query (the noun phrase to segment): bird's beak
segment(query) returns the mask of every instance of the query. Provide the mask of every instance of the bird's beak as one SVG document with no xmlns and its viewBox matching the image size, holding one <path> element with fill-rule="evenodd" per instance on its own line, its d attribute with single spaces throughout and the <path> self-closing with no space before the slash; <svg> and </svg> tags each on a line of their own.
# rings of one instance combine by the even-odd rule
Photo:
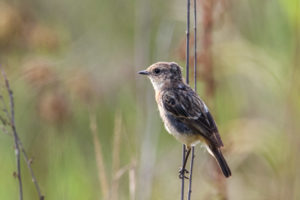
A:
<svg viewBox="0 0 300 200">
<path fill-rule="evenodd" d="M 149 72 L 146 70 L 142 70 L 144 71 L 139 71 L 138 74 L 145 75 L 149 75 Z"/>
</svg>

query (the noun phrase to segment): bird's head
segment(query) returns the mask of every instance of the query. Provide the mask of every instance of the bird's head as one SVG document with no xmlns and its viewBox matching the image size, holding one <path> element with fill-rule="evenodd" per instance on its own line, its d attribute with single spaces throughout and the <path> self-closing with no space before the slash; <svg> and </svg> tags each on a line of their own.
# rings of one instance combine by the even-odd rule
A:
<svg viewBox="0 0 300 200">
<path fill-rule="evenodd" d="M 181 68 L 177 63 L 173 62 L 158 62 L 150 66 L 145 70 L 138 72 L 139 74 L 148 76 L 150 79 L 152 83 L 155 90 L 159 90 L 165 86 L 167 84 L 172 84 L 172 82 L 181 81 L 182 81 L 182 72 Z"/>
</svg>

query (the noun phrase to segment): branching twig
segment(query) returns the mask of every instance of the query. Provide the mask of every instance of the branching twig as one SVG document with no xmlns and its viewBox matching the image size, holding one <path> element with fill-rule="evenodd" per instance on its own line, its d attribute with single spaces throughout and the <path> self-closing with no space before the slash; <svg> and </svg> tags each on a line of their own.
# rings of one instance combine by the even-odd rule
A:
<svg viewBox="0 0 300 200">
<path fill-rule="evenodd" d="M 6 88 L 9 95 L 10 107 L 11 116 L 10 121 L 11 126 L 13 134 L 14 139 L 15 151 L 17 167 L 17 171 L 16 176 L 18 180 L 19 184 L 19 199 L 22 200 L 23 198 L 23 191 L 21 174 L 21 170 L 20 155 L 20 151 L 18 139 L 19 141 L 19 139 L 16 131 L 14 113 L 14 104 L 13 93 L 11 89 L 10 88 L 8 80 L 4 71 L 2 69 L 2 76 L 4 77 L 5 83 Z"/>
<path fill-rule="evenodd" d="M 9 120 L 11 118 L 8 112 L 6 102 L 5 103 L 4 99 L 2 95 L 0 95 L 0 99 L 2 104 L 3 104 L 4 108 L 2 108 L 2 110 L 6 115 Z M 4 71 L 3 71 L 1 67 L 2 73 L 3 78 L 4 76 L 5 75 L 6 75 Z"/>
<path fill-rule="evenodd" d="M 31 175 L 32 181 L 34 184 L 38 194 L 39 198 L 39 200 L 44 200 L 44 195 L 42 195 L 39 185 L 36 178 L 33 170 L 31 166 L 32 162 L 33 162 L 31 158 L 30 160 L 29 158 L 22 144 L 22 143 L 18 137 L 18 141 L 19 147 L 23 154 L 23 156 L 28 168 Z"/>
<path fill-rule="evenodd" d="M 16 177 L 18 178 L 19 186 L 19 199 L 22 200 L 23 198 L 23 191 L 21 173 L 20 152 L 22 152 L 25 161 L 29 170 L 36 189 L 39 197 L 39 200 L 43 200 L 45 198 L 44 197 L 41 193 L 38 183 L 31 166 L 32 161 L 28 157 L 26 152 L 18 135 L 15 124 L 15 119 L 14 100 L 13 93 L 10 87 L 9 81 L 8 80 L 6 74 L 2 68 L 0 67 L 5 84 L 5 87 L 9 96 L 10 108 L 9 110 L 7 106 L 2 95 L 0 95 L 0 99 L 4 107 L 2 110 L 4 111 L 8 119 L 7 120 L 1 116 L 1 121 L 3 125 L 3 131 L 6 132 L 8 131 L 4 127 L 8 125 L 11 127 L 14 139 L 15 150 L 17 167 L 17 173 L 15 173 Z"/>
</svg>

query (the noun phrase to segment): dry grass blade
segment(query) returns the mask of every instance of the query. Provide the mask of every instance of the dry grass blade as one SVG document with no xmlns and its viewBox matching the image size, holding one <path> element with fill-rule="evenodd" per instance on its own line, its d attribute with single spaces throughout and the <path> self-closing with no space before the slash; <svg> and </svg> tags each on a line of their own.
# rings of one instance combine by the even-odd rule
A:
<svg viewBox="0 0 300 200">
<path fill-rule="evenodd" d="M 101 145 L 99 141 L 98 132 L 95 114 L 90 111 L 90 127 L 93 138 L 94 148 L 96 159 L 98 174 L 98 178 L 101 185 L 101 187 L 102 193 L 104 198 L 102 199 L 106 199 L 108 198 L 109 190 L 108 184 L 104 162 Z"/>
<path fill-rule="evenodd" d="M 132 163 L 132 166 L 129 171 L 129 188 L 130 200 L 135 200 L 136 188 L 136 163 L 134 160 Z"/>
<path fill-rule="evenodd" d="M 120 169 L 116 172 L 114 177 L 113 180 L 114 181 L 121 178 L 124 174 L 132 168 L 132 166 L 133 165 L 130 164 L 126 165 Z"/>
<path fill-rule="evenodd" d="M 112 167 L 112 171 L 113 175 L 115 175 L 119 169 L 120 165 L 120 152 L 121 140 L 122 122 L 122 118 L 120 112 L 117 112 L 116 116 L 115 117 L 114 131 L 113 148 Z M 118 198 L 119 179 L 119 178 L 117 179 L 113 179 L 111 189 L 111 194 L 110 199 L 113 200 L 117 200 Z"/>
</svg>

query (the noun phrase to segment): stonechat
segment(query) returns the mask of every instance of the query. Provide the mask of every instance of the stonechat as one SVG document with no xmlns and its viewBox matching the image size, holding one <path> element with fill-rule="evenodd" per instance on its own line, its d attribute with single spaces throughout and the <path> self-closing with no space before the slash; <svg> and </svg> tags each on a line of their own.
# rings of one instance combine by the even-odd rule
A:
<svg viewBox="0 0 300 200">
<path fill-rule="evenodd" d="M 223 143 L 220 136 L 215 122 L 208 108 L 193 89 L 183 81 L 181 68 L 177 63 L 171 62 L 159 62 L 152 65 L 145 70 L 139 72 L 139 74 L 149 76 L 155 91 L 155 98 L 158 105 L 159 112 L 167 131 L 187 147 L 187 155 L 182 169 L 185 169 L 186 162 L 191 150 L 191 147 L 201 142 L 207 147 L 208 151 L 217 161 L 225 177 L 231 176 L 231 171 L 221 151 L 221 147 L 223 147 Z"/>
</svg>

